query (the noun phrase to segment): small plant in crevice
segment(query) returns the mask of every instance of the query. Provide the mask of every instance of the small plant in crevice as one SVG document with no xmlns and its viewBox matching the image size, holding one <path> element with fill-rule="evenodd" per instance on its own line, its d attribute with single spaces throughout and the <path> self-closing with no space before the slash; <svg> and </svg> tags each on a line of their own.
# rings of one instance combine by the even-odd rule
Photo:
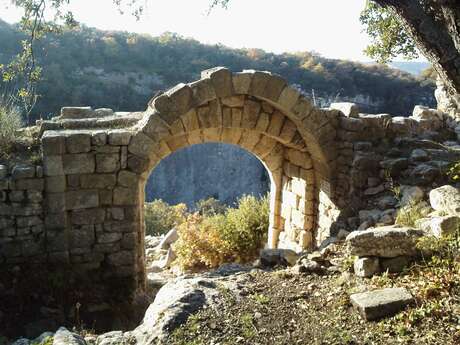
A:
<svg viewBox="0 0 460 345">
<path fill-rule="evenodd" d="M 421 201 L 417 202 L 410 202 L 409 204 L 402 207 L 397 212 L 395 223 L 399 225 L 411 227 L 415 227 L 418 220 L 427 216 L 430 211 L 425 202 Z"/>
<path fill-rule="evenodd" d="M 10 154 L 16 140 L 16 132 L 23 126 L 22 116 L 19 110 L 9 101 L 7 99 L 5 96 L 0 96 L 0 156 L 2 156 Z"/>
</svg>

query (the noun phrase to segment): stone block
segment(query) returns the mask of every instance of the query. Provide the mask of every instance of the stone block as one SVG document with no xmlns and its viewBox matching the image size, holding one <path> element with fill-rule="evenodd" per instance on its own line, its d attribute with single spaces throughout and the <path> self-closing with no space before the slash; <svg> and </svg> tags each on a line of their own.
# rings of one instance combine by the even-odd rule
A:
<svg viewBox="0 0 460 345">
<path fill-rule="evenodd" d="M 432 208 L 437 211 L 442 211 L 447 213 L 451 215 L 455 215 L 460 216 L 460 189 L 454 187 L 449 185 L 447 185 L 431 190 L 429 194 L 430 203 Z"/>
<path fill-rule="evenodd" d="M 147 158 L 150 156 L 154 148 L 155 144 L 155 143 L 150 137 L 146 135 L 141 132 L 138 132 L 132 139 L 128 147 L 128 151 L 133 154 L 140 157 Z"/>
<path fill-rule="evenodd" d="M 149 161 L 133 155 L 129 156 L 128 155 L 127 166 L 131 171 L 132 171 L 138 174 L 142 174 L 146 171 L 148 167 Z"/>
<path fill-rule="evenodd" d="M 35 166 L 31 165 L 17 165 L 13 167 L 12 172 L 12 177 L 14 180 L 23 179 L 34 178 L 36 173 L 36 169 Z"/>
<path fill-rule="evenodd" d="M 66 137 L 66 146 L 67 152 L 71 154 L 80 153 L 85 153 L 90 151 L 91 149 L 91 134 L 87 133 L 73 133 L 67 136 Z"/>
<path fill-rule="evenodd" d="M 134 264 L 135 260 L 135 253 L 132 251 L 125 250 L 117 253 L 111 254 L 107 256 L 107 260 L 110 265 L 115 266 L 119 266 L 130 265 Z"/>
<path fill-rule="evenodd" d="M 228 107 L 243 107 L 245 102 L 245 96 L 243 95 L 236 95 L 238 96 L 233 96 L 221 99 L 222 104 Z"/>
<path fill-rule="evenodd" d="M 21 190 L 17 190 L 19 191 L 12 191 L 8 193 L 8 197 L 11 202 L 21 202 L 25 200 L 25 192 Z"/>
<path fill-rule="evenodd" d="M 283 114 L 278 111 L 276 111 L 272 114 L 269 126 L 267 130 L 267 134 L 271 136 L 277 137 L 279 136 L 284 123 L 285 117 Z"/>
<path fill-rule="evenodd" d="M 113 203 L 113 191 L 111 190 L 100 190 L 99 193 L 99 201 L 101 206 L 111 206 Z"/>
<path fill-rule="evenodd" d="M 102 224 L 105 219 L 106 213 L 105 209 L 101 208 L 96 208 L 92 209 L 76 210 L 71 213 L 71 223 L 75 225 L 83 225 L 98 224 Z"/>
<path fill-rule="evenodd" d="M 79 229 L 77 228 L 72 228 L 69 232 L 69 249 L 78 248 L 89 248 L 95 244 L 95 235 L 93 226 L 87 226 Z"/>
<path fill-rule="evenodd" d="M 384 226 L 368 229 L 368 230 L 352 232 L 346 239 L 350 246 L 351 254 L 361 256 L 375 256 L 387 258 L 391 258 L 399 256 L 414 256 L 418 255 L 418 251 L 416 247 L 417 240 L 423 235 L 423 231 L 421 230 L 406 227 L 390 226 Z"/>
<path fill-rule="evenodd" d="M 95 208 L 99 206 L 99 194 L 97 190 L 79 190 L 75 191 L 69 191 L 65 193 L 66 210 L 74 210 L 90 208 Z"/>
<path fill-rule="evenodd" d="M 116 184 L 116 174 L 89 174 L 85 175 L 79 175 L 81 187 L 85 189 L 112 189 Z"/>
<path fill-rule="evenodd" d="M 50 156 L 61 155 L 65 153 L 65 136 L 62 135 L 62 133 L 54 131 L 45 131 L 41 139 L 42 148 L 44 156 Z"/>
<path fill-rule="evenodd" d="M 17 217 L 16 219 L 16 223 L 18 227 L 22 228 L 27 227 L 31 227 L 37 225 L 39 225 L 43 223 L 43 221 L 40 217 L 36 216 L 31 216 L 27 217 Z"/>
<path fill-rule="evenodd" d="M 233 89 L 232 74 L 227 68 L 221 67 L 214 67 L 216 68 L 209 69 L 201 72 L 201 79 L 210 79 L 213 87 L 215 91 L 217 97 L 222 98 L 228 97 L 233 95 Z"/>
<path fill-rule="evenodd" d="M 412 303 L 414 300 L 411 294 L 405 288 L 386 288 L 386 289 L 354 294 L 350 296 L 351 303 L 358 310 L 362 317 L 368 321 L 377 320 L 385 317 L 392 316 L 402 310 L 408 305 Z"/>
<path fill-rule="evenodd" d="M 94 116 L 94 112 L 91 107 L 62 107 L 61 110 L 61 117 L 64 119 L 79 119 L 90 118 Z"/>
<path fill-rule="evenodd" d="M 108 142 L 110 145 L 119 146 L 125 146 L 129 145 L 129 143 L 133 134 L 131 131 L 123 130 L 110 130 L 108 134 Z"/>
<path fill-rule="evenodd" d="M 15 190 L 28 190 L 39 191 L 43 191 L 45 186 L 45 180 L 41 178 L 32 178 L 30 179 L 22 179 L 15 181 L 14 186 Z"/>
<path fill-rule="evenodd" d="M 411 258 L 407 256 L 400 256 L 396 257 L 387 259 L 382 259 L 380 260 L 382 269 L 382 271 L 387 271 L 391 273 L 397 273 L 401 272 L 410 265 L 411 261 Z"/>
<path fill-rule="evenodd" d="M 95 146 L 102 146 L 106 145 L 107 141 L 107 133 L 104 131 L 96 131 L 98 132 L 93 132 L 91 136 L 91 144 Z"/>
<path fill-rule="evenodd" d="M 270 115 L 264 112 L 262 112 L 259 116 L 256 123 L 255 130 L 262 132 L 266 132 L 270 123 Z"/>
<path fill-rule="evenodd" d="M 51 213 L 55 213 L 64 212 L 65 210 L 65 193 L 47 193 L 46 197 L 46 201 L 47 211 Z"/>
<path fill-rule="evenodd" d="M 297 102 L 300 97 L 300 95 L 299 91 L 288 86 L 282 90 L 282 91 L 278 99 L 278 103 L 284 110 L 289 111 L 295 106 Z"/>
<path fill-rule="evenodd" d="M 430 222 L 429 227 L 430 234 L 438 238 L 456 234 L 458 232 L 460 233 L 460 216 L 444 216 L 442 217 L 435 217 L 431 218 Z"/>
<path fill-rule="evenodd" d="M 206 103 L 216 98 L 216 93 L 214 89 L 213 85 L 210 79 L 203 79 L 189 84 L 192 90 L 193 94 L 193 98 L 194 104 L 198 105 L 198 106 Z"/>
<path fill-rule="evenodd" d="M 139 204 L 140 200 L 139 199 L 139 195 L 138 186 L 135 186 L 130 188 L 120 187 L 115 188 L 114 190 L 113 199 L 114 205 L 118 206 L 129 205 L 135 205 Z"/>
<path fill-rule="evenodd" d="M 375 257 L 360 257 L 362 258 L 357 258 L 354 262 L 354 272 L 356 276 L 369 278 L 380 272 L 379 258 Z"/>
<path fill-rule="evenodd" d="M 234 74 L 232 79 L 234 92 L 237 94 L 242 94 L 244 95 L 249 93 L 249 91 L 251 84 L 252 78 L 254 73 L 250 71 L 246 71 L 244 72 L 236 73 Z"/>
<path fill-rule="evenodd" d="M 256 125 L 259 117 L 259 113 L 261 109 L 261 106 L 259 102 L 248 100 L 245 104 L 243 111 L 241 125 L 241 127 L 250 129 L 255 128 Z"/>
<path fill-rule="evenodd" d="M 114 172 L 119 170 L 121 165 L 120 162 L 120 155 L 117 153 L 113 154 L 96 154 L 96 172 L 101 173 L 107 173 Z"/>
<path fill-rule="evenodd" d="M 349 102 L 339 102 L 337 103 L 332 103 L 330 106 L 331 109 L 335 109 L 340 111 L 347 117 L 354 118 L 358 117 L 359 113 L 359 108 L 357 104 Z"/>
<path fill-rule="evenodd" d="M 119 172 L 118 177 L 118 184 L 123 187 L 133 188 L 134 187 L 138 185 L 139 181 L 139 177 L 140 176 L 135 173 L 125 170 L 123 170 Z"/>
<path fill-rule="evenodd" d="M 107 244 L 108 243 L 114 243 L 119 241 L 122 239 L 123 235 L 122 233 L 115 232 L 112 232 L 108 233 L 102 233 L 97 235 L 97 243 Z"/>
<path fill-rule="evenodd" d="M 62 157 L 63 170 L 66 175 L 77 174 L 87 174 L 94 173 L 95 169 L 95 158 L 93 154 L 87 153 L 80 154 L 67 154 Z"/>
</svg>

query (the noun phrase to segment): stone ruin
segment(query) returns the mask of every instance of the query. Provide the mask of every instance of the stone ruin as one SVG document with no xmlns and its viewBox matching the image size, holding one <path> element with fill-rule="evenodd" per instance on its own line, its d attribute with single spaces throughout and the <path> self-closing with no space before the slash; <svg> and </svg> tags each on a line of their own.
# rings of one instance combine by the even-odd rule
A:
<svg viewBox="0 0 460 345">
<path fill-rule="evenodd" d="M 271 179 L 270 220 L 267 248 L 290 248 L 297 252 L 317 248 L 331 239 L 358 228 L 365 228 L 377 223 L 394 224 L 396 201 L 383 194 L 391 189 L 391 179 L 401 177 L 409 184 L 433 185 L 441 178 L 440 172 L 445 166 L 445 146 L 419 138 L 434 139 L 455 122 L 439 111 L 418 107 L 412 117 L 393 117 L 387 114 L 372 115 L 362 114 L 353 106 L 339 103 L 328 109 L 319 109 L 278 76 L 266 72 L 248 71 L 233 73 L 223 67 L 202 71 L 201 80 L 188 84 L 181 84 L 153 98 L 144 112 L 114 113 L 111 109 L 62 107 L 61 115 L 50 120 L 39 122 L 41 141 L 42 165 L 24 164 L 0 167 L 0 265 L 4 268 L 39 266 L 67 267 L 91 280 L 94 291 L 87 292 L 94 305 L 101 305 L 120 293 L 113 284 L 122 285 L 125 298 L 146 288 L 143 208 L 145 183 L 150 173 L 163 158 L 182 148 L 199 143 L 220 142 L 238 145 L 258 157 L 268 170 Z M 406 150 L 412 150 L 409 157 L 403 157 Z M 455 138 L 451 138 L 452 146 L 458 145 Z M 412 151 L 422 148 L 417 157 Z"/>
</svg>

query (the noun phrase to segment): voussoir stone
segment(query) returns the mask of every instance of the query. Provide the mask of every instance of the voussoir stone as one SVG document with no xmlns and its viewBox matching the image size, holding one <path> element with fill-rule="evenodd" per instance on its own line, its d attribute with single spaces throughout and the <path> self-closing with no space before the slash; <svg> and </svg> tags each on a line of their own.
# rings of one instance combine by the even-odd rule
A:
<svg viewBox="0 0 460 345">
<path fill-rule="evenodd" d="M 369 321 L 376 320 L 393 315 L 405 308 L 408 305 L 414 301 L 414 300 L 410 292 L 403 288 L 388 288 L 384 289 L 361 293 L 354 294 L 350 296 L 351 303 L 359 312 L 363 318 Z"/>
<path fill-rule="evenodd" d="M 346 102 L 340 102 L 336 103 L 332 103 L 330 106 L 331 109 L 335 109 L 340 111 L 347 117 L 354 117 L 354 118 L 358 117 L 359 113 L 359 108 L 356 103 Z"/>
<path fill-rule="evenodd" d="M 389 258 L 406 255 L 407 256 L 413 256 L 418 254 L 416 247 L 417 239 L 425 234 L 422 230 L 406 227 L 399 227 L 395 225 L 385 226 L 372 228 L 362 231 L 356 231 L 347 236 L 346 241 L 349 243 L 352 254 L 360 256 L 373 256 Z"/>
</svg>

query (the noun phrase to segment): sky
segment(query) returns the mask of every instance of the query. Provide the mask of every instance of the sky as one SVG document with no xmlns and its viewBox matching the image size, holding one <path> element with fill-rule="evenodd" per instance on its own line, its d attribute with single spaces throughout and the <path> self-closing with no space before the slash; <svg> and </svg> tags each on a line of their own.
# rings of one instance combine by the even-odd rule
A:
<svg viewBox="0 0 460 345">
<path fill-rule="evenodd" d="M 363 31 L 359 20 L 359 15 L 365 4 L 366 0 L 232 0 L 228 9 L 216 8 L 208 15 L 208 11 L 211 0 L 146 0 L 146 10 L 139 22 L 130 14 L 121 15 L 113 4 L 113 0 L 71 0 L 71 7 L 78 21 L 88 26 L 106 30 L 118 30 L 149 34 L 156 36 L 168 31 L 177 33 L 186 37 L 191 37 L 203 43 L 214 44 L 218 43 L 235 48 L 259 48 L 275 53 L 305 51 L 315 51 L 325 57 L 364 61 L 370 61 L 362 52 L 370 40 Z M 0 0 L 0 18 L 11 23 L 16 22 L 22 15 L 16 8 L 5 8 L 6 0 Z"/>
</svg>

